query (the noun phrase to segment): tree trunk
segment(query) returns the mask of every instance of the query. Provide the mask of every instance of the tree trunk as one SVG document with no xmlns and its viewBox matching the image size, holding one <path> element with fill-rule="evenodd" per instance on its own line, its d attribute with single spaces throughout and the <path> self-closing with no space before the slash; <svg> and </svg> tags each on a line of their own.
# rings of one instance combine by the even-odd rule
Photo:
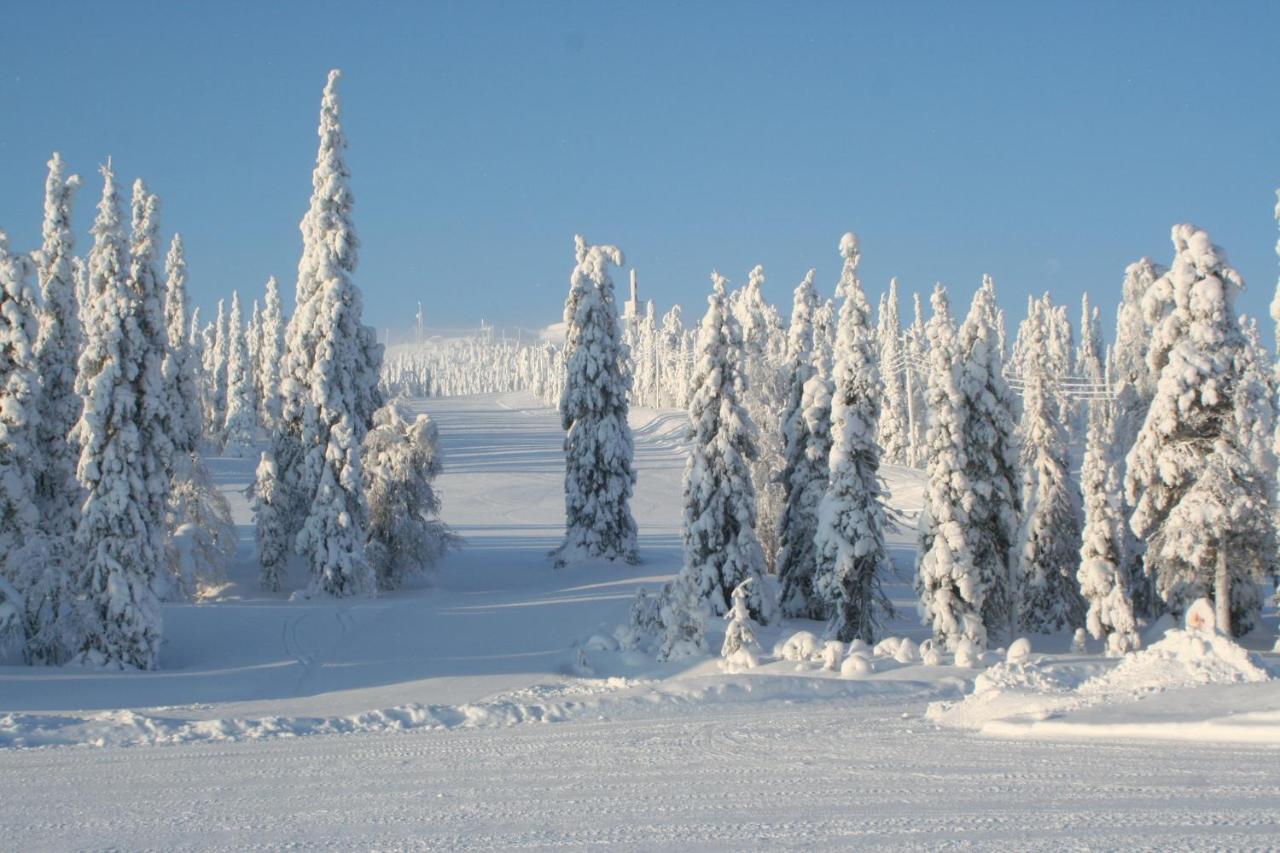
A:
<svg viewBox="0 0 1280 853">
<path fill-rule="evenodd" d="M 1214 585 L 1215 605 L 1215 616 L 1218 629 L 1228 636 L 1233 636 L 1231 621 L 1231 582 L 1228 570 L 1225 549 L 1219 547 L 1217 557 L 1217 565 Z"/>
</svg>

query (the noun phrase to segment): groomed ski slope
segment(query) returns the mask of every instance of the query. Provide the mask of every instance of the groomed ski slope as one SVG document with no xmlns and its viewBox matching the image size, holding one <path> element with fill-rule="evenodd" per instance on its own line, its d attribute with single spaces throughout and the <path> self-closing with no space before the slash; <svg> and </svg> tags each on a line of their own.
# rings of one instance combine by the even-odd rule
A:
<svg viewBox="0 0 1280 853">
<path fill-rule="evenodd" d="M 847 681 L 811 665 L 777 661 L 746 675 L 722 675 L 714 660 L 664 666 L 602 648 L 600 639 L 623 619 L 636 586 L 655 587 L 678 567 L 682 418 L 676 413 L 635 412 L 641 566 L 592 565 L 554 571 L 545 556 L 562 532 L 562 465 L 557 417 L 525 395 L 430 400 L 426 407 L 440 424 L 447 472 L 440 482 L 447 520 L 467 539 L 466 547 L 414 588 L 372 600 L 293 602 L 257 590 L 248 507 L 239 495 L 255 460 L 212 460 L 215 473 L 232 497 L 242 538 L 239 560 L 216 600 L 166 607 L 161 672 L 129 674 L 0 666 L 0 846 L 6 849 L 585 848 L 608 844 L 634 849 L 1015 847 L 1019 849 L 1259 847 L 1280 839 L 1280 765 L 1275 747 L 1108 737 L 1106 723 L 1132 725 L 1136 716 L 1111 707 L 1087 709 L 1100 737 L 1057 740 L 1047 737 L 990 738 L 925 717 L 931 702 L 953 704 L 972 688 L 973 671 L 877 661 L 876 675 Z M 1248 691 L 1247 708 L 1265 715 L 1278 706 L 1273 682 L 1173 692 L 1155 699 L 1175 697 L 1229 714 L 1231 691 Z M 908 516 L 919 506 L 919 474 L 888 470 L 893 507 Z M 890 587 L 901 612 L 892 633 L 923 639 L 906 580 Z M 905 529 L 890 538 L 894 560 L 907 579 L 914 537 Z M 1063 656 L 1065 667 L 1101 673 L 1114 663 Z M 761 635 L 768 648 L 783 635 L 775 629 Z"/>
</svg>

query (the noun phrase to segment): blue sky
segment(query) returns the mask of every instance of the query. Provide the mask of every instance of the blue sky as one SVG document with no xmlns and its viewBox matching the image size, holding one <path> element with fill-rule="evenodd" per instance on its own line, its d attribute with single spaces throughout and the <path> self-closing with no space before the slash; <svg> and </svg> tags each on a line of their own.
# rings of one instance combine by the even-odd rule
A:
<svg viewBox="0 0 1280 853">
<path fill-rule="evenodd" d="M 164 227 L 185 234 L 195 299 L 205 307 L 234 288 L 253 295 L 273 273 L 291 295 L 300 243 L 297 224 L 307 205 L 319 98 L 327 68 L 340 66 L 368 321 L 405 329 L 421 298 L 432 325 L 470 326 L 480 318 L 532 327 L 557 319 L 571 266 L 573 233 L 620 245 L 638 270 L 644 295 L 700 315 L 713 267 L 740 283 L 754 263 L 765 264 L 771 300 L 789 306 L 791 289 L 810 265 L 828 294 L 838 274 L 837 239 L 847 229 L 862 236 L 864 282 L 874 295 L 896 274 L 905 292 L 946 282 L 956 299 L 967 299 L 985 271 L 994 274 L 1003 304 L 1020 318 L 1026 293 L 1048 290 L 1073 305 L 1087 289 L 1111 317 L 1125 264 L 1145 254 L 1168 263 L 1170 225 L 1189 220 L 1206 227 L 1250 284 L 1240 308 L 1264 317 L 1277 277 L 1274 189 L 1280 185 L 1280 48 L 1280 3 L 973 3 L 246 3 L 6 3 L 6 45 L 0 56 L 0 226 L 24 249 L 38 241 L 44 163 L 56 148 L 90 181 L 80 200 L 81 247 L 99 187 L 94 168 L 110 153 L 122 178 L 144 177 L 164 202 Z"/>
</svg>

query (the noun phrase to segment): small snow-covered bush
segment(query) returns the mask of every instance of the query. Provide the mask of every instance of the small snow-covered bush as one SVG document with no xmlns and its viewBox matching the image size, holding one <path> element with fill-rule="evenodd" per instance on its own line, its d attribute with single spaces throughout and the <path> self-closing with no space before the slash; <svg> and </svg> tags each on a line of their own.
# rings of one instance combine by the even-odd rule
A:
<svg viewBox="0 0 1280 853">
<path fill-rule="evenodd" d="M 843 642 L 836 640 L 827 641 L 822 650 L 822 657 L 824 668 L 831 671 L 838 671 L 846 652 L 846 648 Z"/>
<path fill-rule="evenodd" d="M 874 670 L 872 663 L 866 658 L 860 654 L 850 654 L 842 663 L 840 669 L 840 673 L 843 677 L 850 678 L 863 678 L 871 674 Z"/>
<path fill-rule="evenodd" d="M 640 588 L 633 599 L 630 610 L 628 623 L 615 629 L 615 636 L 621 648 L 626 651 L 637 651 L 651 653 L 659 640 L 662 633 L 659 596 L 650 596 L 644 588 Z"/>
<path fill-rule="evenodd" d="M 927 639 L 920 644 L 920 652 L 921 662 L 926 666 L 938 666 L 943 664 L 943 655 L 937 644 L 933 639 Z"/>
<path fill-rule="evenodd" d="M 902 638 L 894 637 L 887 637 L 879 642 L 874 646 L 873 653 L 874 657 L 893 657 L 896 653 L 899 645 L 902 641 Z"/>
<path fill-rule="evenodd" d="M 980 651 L 972 640 L 967 637 L 962 637 L 957 643 L 954 655 L 955 659 L 955 665 L 964 668 L 974 668 L 979 663 Z"/>
<path fill-rule="evenodd" d="M 725 618 L 729 621 L 721 651 L 722 658 L 729 659 L 741 650 L 747 653 L 739 658 L 744 662 L 757 659 L 759 646 L 748 608 L 746 588 L 755 579 L 749 578 L 737 586 L 732 592 L 730 610 Z"/>
<path fill-rule="evenodd" d="M 798 662 L 811 660 L 816 656 L 820 648 L 820 643 L 817 637 L 811 632 L 802 630 L 795 633 L 775 649 L 774 655 L 788 661 Z"/>
</svg>

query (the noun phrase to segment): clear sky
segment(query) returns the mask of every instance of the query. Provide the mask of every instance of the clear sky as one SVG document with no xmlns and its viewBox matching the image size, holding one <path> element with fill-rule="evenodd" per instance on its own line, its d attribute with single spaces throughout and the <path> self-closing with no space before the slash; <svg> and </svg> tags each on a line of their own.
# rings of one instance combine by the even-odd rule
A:
<svg viewBox="0 0 1280 853">
<path fill-rule="evenodd" d="M 55 148 L 89 181 L 78 208 L 82 249 L 99 186 L 95 166 L 112 154 L 121 179 L 143 176 L 164 201 L 164 229 L 184 232 L 194 298 L 205 307 L 234 288 L 256 295 L 270 273 L 292 294 L 325 71 L 340 66 L 367 320 L 407 330 L 417 299 L 425 303 L 429 325 L 542 324 L 558 319 L 572 259 L 572 234 L 620 245 L 639 273 L 643 295 L 700 316 L 713 267 L 741 283 L 752 264 L 765 264 L 769 297 L 784 307 L 806 267 L 816 266 L 826 294 L 838 275 L 837 239 L 847 229 L 862 236 L 864 281 L 873 297 L 897 274 L 906 293 L 941 280 L 965 301 L 987 271 L 1016 320 L 1029 291 L 1075 303 L 1086 288 L 1111 317 L 1126 263 L 1145 254 L 1167 264 L 1173 222 L 1196 221 L 1224 247 L 1251 287 L 1240 307 L 1263 317 L 1277 278 L 1274 190 L 1280 183 L 1280 2 L 967 3 L 351 2 L 8 2 L 0 69 L 0 222 L 16 247 L 32 248 L 38 239 L 44 164 Z"/>
</svg>

